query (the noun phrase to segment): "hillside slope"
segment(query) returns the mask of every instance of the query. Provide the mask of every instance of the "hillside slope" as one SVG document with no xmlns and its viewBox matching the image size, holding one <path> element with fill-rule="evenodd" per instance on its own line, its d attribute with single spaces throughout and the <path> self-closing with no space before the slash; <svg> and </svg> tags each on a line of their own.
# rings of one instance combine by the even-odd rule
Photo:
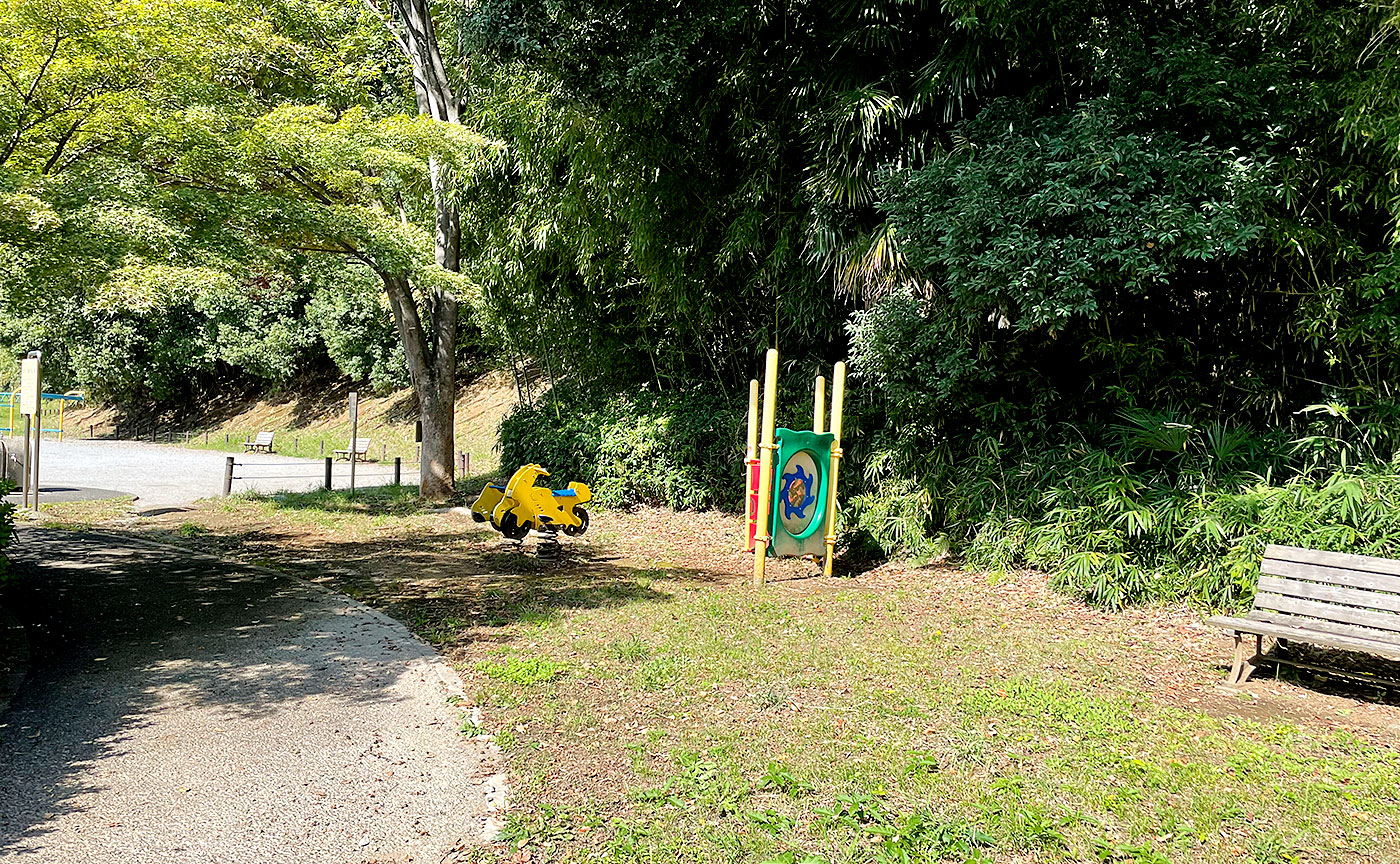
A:
<svg viewBox="0 0 1400 864">
<path fill-rule="evenodd" d="M 152 438 L 188 446 L 242 452 L 242 442 L 267 429 L 276 433 L 275 452 L 304 457 L 324 455 L 345 447 L 350 435 L 347 403 L 351 385 L 341 384 L 308 392 L 213 403 L 186 420 L 160 420 L 125 411 L 119 406 L 86 406 L 64 412 L 64 435 L 105 438 Z M 492 372 L 476 378 L 460 387 L 455 413 L 456 451 L 469 454 L 472 473 L 479 474 L 497 469 L 497 432 L 500 421 L 517 402 L 517 392 L 508 373 Z M 403 458 L 407 463 L 418 459 L 415 438 L 418 404 L 410 388 L 382 395 L 360 394 L 358 437 L 371 439 L 370 456 L 374 459 Z M 56 416 L 45 418 L 45 428 L 57 428 Z"/>
</svg>

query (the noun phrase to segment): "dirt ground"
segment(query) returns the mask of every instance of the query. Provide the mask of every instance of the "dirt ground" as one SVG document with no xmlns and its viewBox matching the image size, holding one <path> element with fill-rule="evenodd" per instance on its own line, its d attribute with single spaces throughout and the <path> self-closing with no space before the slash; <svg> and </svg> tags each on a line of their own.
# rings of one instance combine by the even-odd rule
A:
<svg viewBox="0 0 1400 864">
<path fill-rule="evenodd" d="M 679 513 L 659 508 L 596 512 L 588 536 L 565 541 L 562 559 L 551 561 L 537 558 L 539 541 L 532 537 L 519 548 L 472 521 L 464 512 L 426 515 L 376 527 L 368 537 L 345 526 L 287 519 L 281 514 L 214 508 L 141 520 L 140 529 L 243 559 L 290 569 L 421 622 L 435 616 L 489 625 L 495 608 L 516 600 L 512 588 L 528 582 L 532 591 L 600 584 L 636 571 L 667 571 L 717 589 L 749 583 L 752 557 L 738 550 L 741 520 L 719 513 Z M 802 596 L 868 591 L 897 597 L 911 614 L 955 614 L 965 627 L 1007 627 L 1008 643 L 1025 641 L 1012 633 L 1039 633 L 1044 641 L 1084 640 L 1103 646 L 1102 675 L 1163 702 L 1223 717 L 1272 718 L 1326 730 L 1344 730 L 1376 743 L 1400 742 L 1400 692 L 1368 684 L 1267 666 L 1242 688 L 1222 685 L 1232 652 L 1231 636 L 1204 623 L 1206 612 L 1181 606 L 1142 607 L 1114 613 L 1098 610 L 1050 590 L 1046 575 L 1032 571 L 988 575 L 944 566 L 916 567 L 893 562 L 827 579 L 817 563 L 778 559 L 768 563 L 768 580 L 782 592 Z M 476 651 L 469 637 L 441 645 L 453 659 L 465 662 Z M 484 626 L 477 635 L 489 644 L 492 629 Z M 1376 671 L 1396 676 L 1395 670 L 1383 664 Z"/>
</svg>

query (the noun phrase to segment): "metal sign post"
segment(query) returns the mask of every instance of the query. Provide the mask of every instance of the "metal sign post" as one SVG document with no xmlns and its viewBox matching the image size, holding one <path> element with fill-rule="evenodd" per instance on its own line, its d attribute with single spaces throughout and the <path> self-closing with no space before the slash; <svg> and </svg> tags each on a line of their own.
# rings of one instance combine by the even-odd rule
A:
<svg viewBox="0 0 1400 864">
<path fill-rule="evenodd" d="M 39 510 L 39 444 L 42 434 L 41 406 L 42 402 L 41 373 L 41 351 L 30 351 L 21 362 L 21 412 L 25 418 L 25 456 L 23 494 L 23 506 L 29 507 L 32 492 L 32 509 Z M 31 428 L 33 432 L 32 457 L 31 452 Z"/>
<path fill-rule="evenodd" d="M 353 497 L 355 490 L 355 479 L 357 456 L 356 450 L 358 435 L 358 393 L 353 391 L 349 395 L 349 409 L 351 432 L 349 448 L 350 466 L 350 493 Z"/>
</svg>

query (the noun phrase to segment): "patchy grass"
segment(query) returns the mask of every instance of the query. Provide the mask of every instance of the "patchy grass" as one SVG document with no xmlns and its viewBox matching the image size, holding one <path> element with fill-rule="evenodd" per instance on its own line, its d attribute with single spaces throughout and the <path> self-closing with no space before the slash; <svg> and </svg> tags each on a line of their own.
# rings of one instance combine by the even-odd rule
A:
<svg viewBox="0 0 1400 864">
<path fill-rule="evenodd" d="M 43 503 L 38 514 L 28 511 L 18 511 L 19 518 L 27 522 L 43 523 L 48 527 L 72 530 L 79 530 L 94 526 L 130 520 L 134 517 L 133 505 L 136 499 L 130 495 L 116 498 L 88 501 Z"/>
<path fill-rule="evenodd" d="M 774 562 L 772 586 L 756 590 L 747 586 L 747 557 L 732 552 L 738 522 L 714 514 L 598 513 L 583 542 L 567 541 L 562 562 L 541 561 L 459 515 L 429 513 L 391 490 L 349 499 L 341 493 L 235 498 L 146 523 L 146 534 L 275 566 L 331 584 L 405 621 L 457 664 L 485 727 L 508 752 L 514 779 L 505 843 L 533 860 L 803 862 L 1025 861 L 1252 862 L 1391 861 L 1400 855 L 1400 711 L 1373 693 L 1331 689 L 1309 677 L 1256 680 L 1239 692 L 1220 689 L 1228 642 L 1183 607 L 1162 607 L 1109 614 L 1054 595 L 1037 574 L 985 574 L 890 565 L 846 579 L 825 579 L 801 562 Z"/>
</svg>

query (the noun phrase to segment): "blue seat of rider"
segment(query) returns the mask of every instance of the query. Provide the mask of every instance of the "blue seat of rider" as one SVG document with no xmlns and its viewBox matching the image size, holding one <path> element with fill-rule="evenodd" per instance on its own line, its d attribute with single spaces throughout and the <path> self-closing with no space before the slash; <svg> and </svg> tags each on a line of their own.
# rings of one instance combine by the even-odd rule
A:
<svg viewBox="0 0 1400 864">
<path fill-rule="evenodd" d="M 577 492 L 572 489 L 565 489 L 563 490 L 553 490 L 553 495 L 556 497 L 577 497 Z"/>
<path fill-rule="evenodd" d="M 495 490 L 505 491 L 506 486 L 493 484 L 488 484 L 488 488 L 497 489 Z"/>
</svg>

